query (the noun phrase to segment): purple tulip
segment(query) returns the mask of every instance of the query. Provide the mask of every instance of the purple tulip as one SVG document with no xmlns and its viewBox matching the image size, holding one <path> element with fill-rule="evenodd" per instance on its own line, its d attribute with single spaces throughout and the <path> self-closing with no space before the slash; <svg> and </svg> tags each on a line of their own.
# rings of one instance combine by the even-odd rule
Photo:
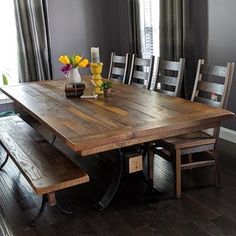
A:
<svg viewBox="0 0 236 236">
<path fill-rule="evenodd" d="M 64 66 L 61 68 L 61 71 L 65 74 L 66 74 L 73 68 L 71 64 L 68 64 Z"/>
</svg>

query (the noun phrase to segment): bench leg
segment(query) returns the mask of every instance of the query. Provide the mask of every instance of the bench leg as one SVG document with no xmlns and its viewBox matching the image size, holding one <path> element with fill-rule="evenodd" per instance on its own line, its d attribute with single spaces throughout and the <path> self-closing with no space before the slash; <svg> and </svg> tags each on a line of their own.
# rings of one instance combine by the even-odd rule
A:
<svg viewBox="0 0 236 236">
<path fill-rule="evenodd" d="M 47 202 L 49 206 L 54 207 L 54 206 L 58 208 L 62 213 L 67 214 L 72 214 L 72 212 L 65 209 L 60 206 L 56 200 L 56 198 L 55 193 L 47 193 L 49 194 L 44 194 L 42 197 L 42 201 L 40 209 L 38 213 L 34 219 L 30 222 L 30 226 L 35 226 L 36 221 L 40 218 L 46 205 Z"/>
<path fill-rule="evenodd" d="M 9 158 L 9 154 L 7 154 L 5 160 L 4 161 L 0 166 L 0 170 L 2 170 L 2 169 L 5 165 L 7 162 Z"/>
<path fill-rule="evenodd" d="M 112 179 L 108 188 L 106 192 L 100 201 L 94 205 L 95 208 L 100 211 L 104 210 L 109 204 L 113 198 L 119 186 L 122 174 L 123 168 L 123 155 L 124 155 L 120 149 L 119 150 L 119 154 L 116 159 L 115 169 L 113 173 Z"/>
</svg>

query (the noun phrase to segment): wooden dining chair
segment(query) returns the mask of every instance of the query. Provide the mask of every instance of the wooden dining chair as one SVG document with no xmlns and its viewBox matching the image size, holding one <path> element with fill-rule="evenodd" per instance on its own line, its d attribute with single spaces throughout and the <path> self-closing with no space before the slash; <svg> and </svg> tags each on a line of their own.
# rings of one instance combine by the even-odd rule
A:
<svg viewBox="0 0 236 236">
<path fill-rule="evenodd" d="M 113 52 L 111 54 L 110 66 L 109 68 L 108 79 L 117 79 L 121 81 L 122 83 L 126 83 L 128 74 L 129 64 L 130 58 L 130 54 L 127 53 L 125 56 L 120 56 L 115 54 L 117 53 Z"/>
<path fill-rule="evenodd" d="M 180 96 L 181 88 L 183 77 L 185 65 L 185 59 L 181 58 L 180 58 L 179 62 L 163 60 L 159 58 L 157 58 L 156 69 L 156 73 L 154 77 L 154 88 L 151 84 L 151 87 L 153 87 L 153 90 L 162 93 L 172 96 Z"/>
<path fill-rule="evenodd" d="M 218 142 L 220 127 L 220 123 L 213 124 L 213 136 L 203 131 L 200 131 L 162 140 L 156 141 L 152 150 L 156 154 L 172 161 L 175 172 L 175 183 L 176 197 L 181 198 L 181 172 L 184 170 L 210 166 L 214 166 L 216 175 L 216 186 L 220 185 L 219 161 L 218 152 Z M 226 67 L 220 66 L 212 66 L 204 64 L 204 60 L 199 60 L 198 65 L 195 82 L 191 99 L 193 101 L 207 104 L 208 105 L 220 108 L 226 108 L 230 90 L 234 69 L 234 63 L 228 63 Z M 204 160 L 197 158 L 196 160 L 192 158 L 192 153 L 198 153 L 201 152 L 207 152 L 212 155 Z M 186 154 L 188 158 L 187 162 L 183 163 L 182 156 Z"/>
<path fill-rule="evenodd" d="M 153 73 L 154 65 L 154 61 L 155 57 L 153 56 L 150 57 L 150 59 L 139 58 L 138 59 L 134 53 L 132 56 L 130 73 L 129 77 L 128 84 L 134 84 L 140 87 L 143 87 L 147 89 L 150 89 L 151 82 Z"/>
</svg>

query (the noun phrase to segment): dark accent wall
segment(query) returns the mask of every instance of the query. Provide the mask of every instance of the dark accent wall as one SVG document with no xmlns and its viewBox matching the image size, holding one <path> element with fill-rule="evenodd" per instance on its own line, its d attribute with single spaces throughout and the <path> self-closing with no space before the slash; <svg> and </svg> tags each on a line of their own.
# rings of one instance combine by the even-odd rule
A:
<svg viewBox="0 0 236 236">
<path fill-rule="evenodd" d="M 118 1 L 102 0 L 48 0 L 49 14 L 49 25 L 51 37 L 52 55 L 53 79 L 62 78 L 63 74 L 60 70 L 61 65 L 57 60 L 60 55 L 76 53 L 82 54 L 90 59 L 90 48 L 94 46 L 100 48 L 100 52 L 101 60 L 104 64 L 103 72 L 103 76 L 106 77 L 108 73 L 110 57 L 111 51 L 119 51 L 120 47 L 120 35 L 119 20 Z M 90 73 L 89 69 L 81 69 L 80 72 L 86 74 Z"/>
</svg>

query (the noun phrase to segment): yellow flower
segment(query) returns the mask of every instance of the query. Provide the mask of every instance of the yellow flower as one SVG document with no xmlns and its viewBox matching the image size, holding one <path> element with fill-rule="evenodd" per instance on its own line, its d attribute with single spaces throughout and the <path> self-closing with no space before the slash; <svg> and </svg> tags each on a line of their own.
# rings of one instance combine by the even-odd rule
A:
<svg viewBox="0 0 236 236">
<path fill-rule="evenodd" d="M 81 60 L 83 61 L 79 61 L 81 62 L 77 65 L 80 67 L 86 67 L 89 63 L 90 62 L 86 59 Z"/>
<path fill-rule="evenodd" d="M 75 58 L 75 64 L 79 64 L 80 60 L 81 62 L 82 57 L 78 55 L 76 55 Z"/>
<path fill-rule="evenodd" d="M 71 63 L 70 62 L 70 61 L 67 55 L 63 55 L 65 56 L 60 56 L 58 59 L 61 63 L 66 65 Z"/>
</svg>

